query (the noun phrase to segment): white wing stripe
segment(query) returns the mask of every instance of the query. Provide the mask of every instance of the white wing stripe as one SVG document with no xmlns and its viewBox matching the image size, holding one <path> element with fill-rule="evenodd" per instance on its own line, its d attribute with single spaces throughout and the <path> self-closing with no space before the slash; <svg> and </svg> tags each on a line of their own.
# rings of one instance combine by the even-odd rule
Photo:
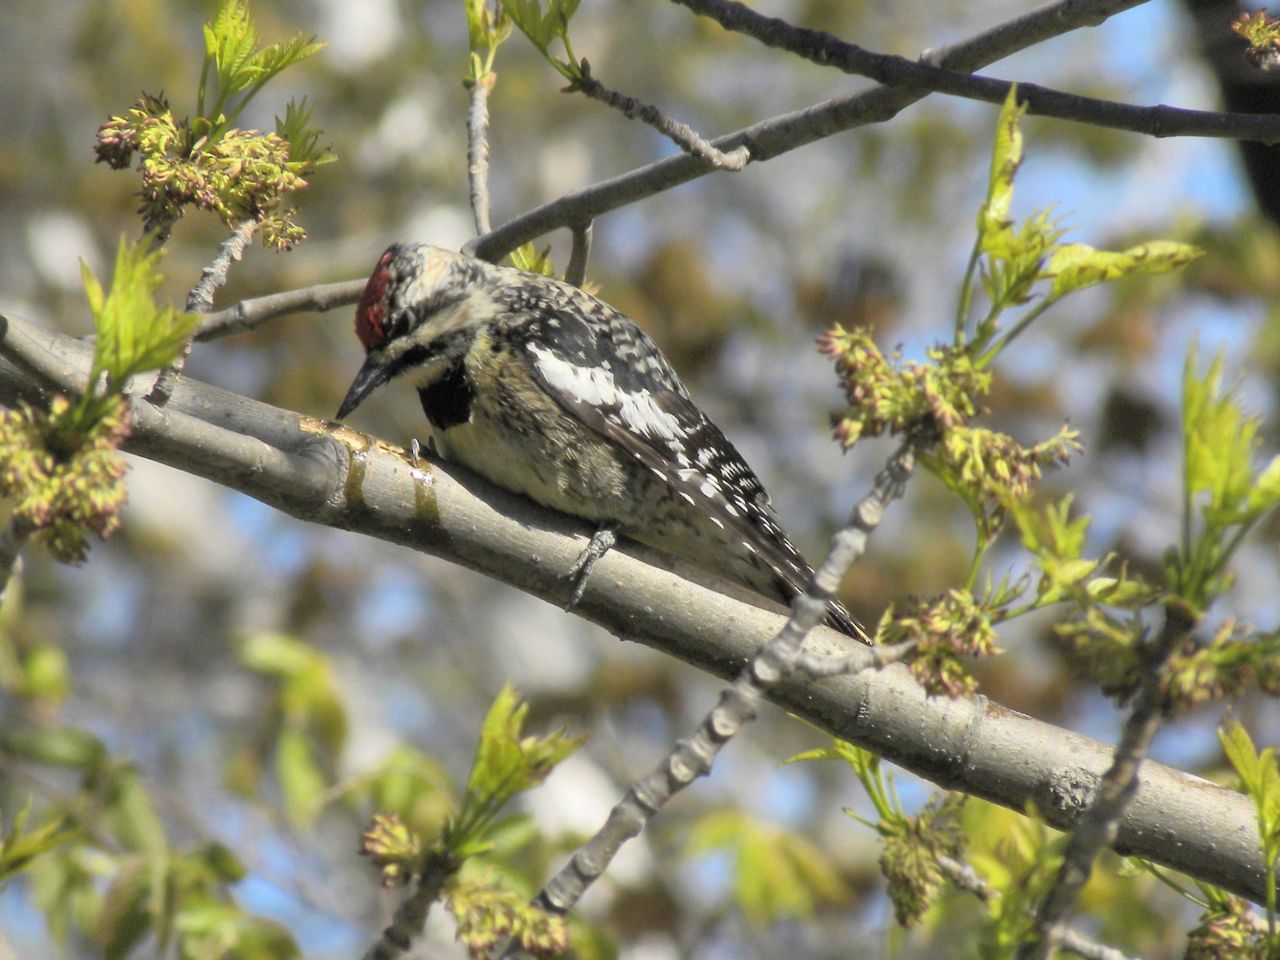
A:
<svg viewBox="0 0 1280 960">
<path fill-rule="evenodd" d="M 611 372 L 605 369 L 580 366 L 564 360 L 550 351 L 535 344 L 530 344 L 528 348 L 534 357 L 538 371 L 552 387 L 584 403 L 598 408 L 615 407 L 624 427 L 631 432 L 654 439 L 672 441 L 680 436 L 680 424 L 677 418 L 659 407 L 648 390 L 629 392 L 619 390 Z"/>
</svg>

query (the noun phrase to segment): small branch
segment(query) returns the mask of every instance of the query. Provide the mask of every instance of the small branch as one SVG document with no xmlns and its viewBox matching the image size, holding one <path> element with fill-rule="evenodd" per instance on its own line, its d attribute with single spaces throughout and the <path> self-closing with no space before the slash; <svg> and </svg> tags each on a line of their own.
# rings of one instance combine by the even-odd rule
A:
<svg viewBox="0 0 1280 960">
<path fill-rule="evenodd" d="M 259 224 L 254 220 L 244 220 L 234 230 L 231 235 L 219 244 L 217 253 L 211 262 L 203 269 L 200 279 L 189 293 L 186 302 L 186 310 L 190 313 L 206 313 L 212 308 L 215 291 L 225 284 L 232 261 L 240 261 Z M 167 401 L 192 349 L 194 339 L 187 342 L 178 358 L 169 366 L 162 371 L 148 397 L 148 401 L 162 407 Z"/>
<path fill-rule="evenodd" d="M 1114 754 L 1112 765 L 1102 777 L 1096 797 L 1073 832 L 1054 883 L 1041 902 L 1026 941 L 1021 944 L 1017 953 L 1018 960 L 1047 960 L 1054 946 L 1062 946 L 1065 920 L 1090 874 L 1093 863 L 1104 847 L 1114 845 L 1121 818 L 1138 788 L 1138 772 L 1161 722 L 1164 697 L 1161 682 L 1165 665 L 1172 654 L 1184 642 L 1196 623 L 1196 617 L 1179 602 L 1168 602 L 1166 606 L 1164 625 L 1159 636 L 1146 651 L 1141 687 Z"/>
<path fill-rule="evenodd" d="M 591 75 L 588 60 L 580 61 L 581 77 L 566 90 L 581 92 L 589 98 L 597 100 L 620 111 L 630 119 L 638 119 L 669 138 L 687 154 L 701 160 L 713 168 L 737 172 L 744 168 L 751 158 L 749 149 L 743 144 L 727 152 L 718 149 L 687 125 L 665 115 L 655 106 L 605 87 Z"/>
<path fill-rule="evenodd" d="M 1000 104 L 1008 94 L 1012 81 L 974 75 L 894 55 L 875 53 L 818 30 L 797 27 L 776 18 L 764 16 L 739 3 L 728 0 L 672 0 L 694 12 L 709 17 L 728 30 L 744 33 L 769 47 L 781 49 L 822 66 L 832 66 L 848 74 L 866 77 L 888 87 L 943 93 L 974 100 Z M 1028 104 L 1029 113 L 1155 136 L 1196 136 L 1274 142 L 1280 139 L 1280 116 L 1189 110 L 1164 106 L 1141 106 L 1071 94 L 1029 83 L 1018 83 L 1019 100 Z"/>
<path fill-rule="evenodd" d="M 868 536 L 878 525 L 889 502 L 900 496 L 914 466 L 914 442 L 906 441 L 877 477 L 872 491 L 856 505 L 849 524 L 834 536 L 830 553 L 816 571 L 808 589 L 793 601 L 791 616 L 774 638 L 757 651 L 691 736 L 678 742 L 668 757 L 632 787 L 610 813 L 604 826 L 575 853 L 567 865 L 546 885 L 534 902 L 541 910 L 565 914 L 605 870 L 626 841 L 637 836 L 674 795 L 710 772 L 718 752 L 755 716 L 766 693 L 798 673 L 798 666 L 808 660 L 801 651 L 807 635 L 824 620 L 833 594 L 848 567 L 865 551 Z M 844 673 L 855 673 L 895 659 L 874 648 L 859 648 L 838 659 Z"/>
<path fill-rule="evenodd" d="M 413 938 L 422 932 L 431 907 L 439 897 L 444 884 L 457 872 L 458 866 L 451 856 L 434 852 L 428 858 L 416 889 L 397 907 L 391 924 L 385 928 L 379 939 L 363 956 L 363 960 L 394 960 L 410 950 Z"/>
<path fill-rule="evenodd" d="M 856 649 L 848 655 L 835 657 L 801 652 L 795 662 L 795 671 L 809 679 L 820 679 L 851 674 L 867 670 L 879 670 L 892 663 L 896 663 L 906 659 L 919 643 L 918 638 L 890 646 L 875 646 Z"/>
<path fill-rule="evenodd" d="M 10 517 L 0 534 L 0 599 L 2 599 L 15 572 L 20 569 L 19 556 L 20 552 L 35 531 L 35 526 L 26 519 L 15 515 Z"/>
<path fill-rule="evenodd" d="M 583 226 L 574 227 L 572 234 L 573 240 L 570 258 L 564 278 L 567 282 L 577 287 L 581 287 L 585 281 L 593 234 L 593 225 L 590 221 Z"/>
<path fill-rule="evenodd" d="M 231 235 L 220 243 L 215 257 L 203 270 L 200 279 L 187 295 L 186 308 L 188 312 L 207 313 L 212 309 L 214 296 L 217 290 L 226 283 L 231 263 L 240 261 L 258 226 L 256 220 L 245 220 L 238 225 Z"/>
<path fill-rule="evenodd" d="M 496 78 L 495 74 L 488 72 L 475 81 L 468 81 L 469 103 L 467 127 L 468 137 L 467 156 L 471 206 L 475 222 L 477 234 L 482 235 L 491 231 L 488 180 L 489 161 L 487 133 L 489 124 L 488 99 Z"/>
<path fill-rule="evenodd" d="M 276 317 L 291 313 L 306 311 L 326 312 L 334 307 L 347 305 L 357 301 L 367 281 L 362 279 L 323 284 L 245 300 L 233 306 L 206 316 L 196 334 L 195 340 L 201 342 L 216 339 L 230 334 L 253 329 Z"/>
<path fill-rule="evenodd" d="M 519 246 L 553 230 L 598 217 L 607 212 L 651 196 L 710 173 L 714 168 L 688 154 L 680 154 L 646 165 L 532 209 L 463 247 L 464 252 L 495 263 Z M 830 100 L 765 120 L 711 141 L 722 153 L 749 143 L 753 161 L 760 162 L 849 129 L 875 122 L 884 122 L 927 95 L 927 91 L 882 87 Z M 1095 26 L 1116 13 L 1138 6 L 1147 0 L 1060 0 L 958 42 L 924 52 L 930 63 L 958 71 L 971 71 L 1036 44 L 1084 26 Z"/>
<path fill-rule="evenodd" d="M 967 862 L 943 855 L 936 858 L 941 871 L 956 887 L 972 894 L 985 905 L 1000 896 Z M 1127 955 L 1115 948 L 1094 941 L 1073 929 L 1064 929 L 1059 948 L 1090 960 L 1134 960 Z"/>
</svg>

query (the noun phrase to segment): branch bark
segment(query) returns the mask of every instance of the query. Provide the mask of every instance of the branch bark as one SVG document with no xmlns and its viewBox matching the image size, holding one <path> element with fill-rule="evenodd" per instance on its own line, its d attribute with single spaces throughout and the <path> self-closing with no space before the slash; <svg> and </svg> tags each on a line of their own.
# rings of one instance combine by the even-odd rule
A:
<svg viewBox="0 0 1280 960">
<path fill-rule="evenodd" d="M 460 469 L 428 458 L 415 467 L 403 450 L 327 421 L 276 408 L 183 377 L 163 412 L 135 401 L 135 428 L 126 449 L 245 493 L 300 519 L 358 532 L 447 558 L 560 606 L 571 589 L 566 576 L 592 532 L 586 525 L 497 490 Z M 770 699 L 832 734 L 864 747 L 947 789 L 963 791 L 1020 811 L 1031 801 L 1052 825 L 1069 830 L 1087 808 L 1112 760 L 1112 747 L 1009 710 L 980 696 L 968 701 L 928 698 L 903 667 L 891 666 L 877 673 L 812 681 L 792 678 L 771 691 Z M 726 679 L 737 674 L 755 651 L 779 630 L 784 618 L 696 582 L 698 575 L 636 545 L 627 544 L 600 558 L 576 612 L 624 639 L 637 640 Z M 1142 763 L 1137 791 L 1120 819 L 1114 848 L 1164 864 L 1258 901 L 1265 897 L 1264 869 L 1252 803 L 1245 796 L 1150 760 Z M 88 374 L 87 346 L 11 316 L 0 325 L 0 404 L 46 396 L 46 378 L 74 393 Z M 847 651 L 847 639 L 822 626 L 810 637 L 816 653 L 839 656 Z M 148 382 L 130 390 L 135 397 L 145 396 Z"/>
</svg>

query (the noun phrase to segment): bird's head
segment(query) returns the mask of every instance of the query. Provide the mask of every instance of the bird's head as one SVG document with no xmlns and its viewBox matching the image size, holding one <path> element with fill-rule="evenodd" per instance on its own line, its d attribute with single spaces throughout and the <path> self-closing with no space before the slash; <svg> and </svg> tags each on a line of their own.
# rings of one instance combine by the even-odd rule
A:
<svg viewBox="0 0 1280 960">
<path fill-rule="evenodd" d="M 366 351 L 366 357 L 336 415 L 340 419 L 347 416 L 378 387 L 406 371 L 419 368 L 432 358 L 433 346 L 446 334 L 476 321 L 485 311 L 478 308 L 488 301 L 480 293 L 480 281 L 488 267 L 486 263 L 444 249 L 421 243 L 397 243 L 385 250 L 368 280 L 355 312 L 355 331 Z"/>
</svg>

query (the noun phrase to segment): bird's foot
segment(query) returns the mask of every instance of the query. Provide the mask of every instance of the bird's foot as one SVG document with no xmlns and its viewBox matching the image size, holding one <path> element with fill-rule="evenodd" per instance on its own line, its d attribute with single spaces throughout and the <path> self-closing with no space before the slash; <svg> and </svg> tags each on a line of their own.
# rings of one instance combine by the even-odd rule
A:
<svg viewBox="0 0 1280 960">
<path fill-rule="evenodd" d="M 589 575 L 595 563 L 609 551 L 617 542 L 617 525 L 607 525 L 601 527 L 594 532 L 587 546 L 578 557 L 568 575 L 574 586 L 573 592 L 565 607 L 565 611 L 572 611 L 580 601 L 584 592 Z"/>
</svg>

